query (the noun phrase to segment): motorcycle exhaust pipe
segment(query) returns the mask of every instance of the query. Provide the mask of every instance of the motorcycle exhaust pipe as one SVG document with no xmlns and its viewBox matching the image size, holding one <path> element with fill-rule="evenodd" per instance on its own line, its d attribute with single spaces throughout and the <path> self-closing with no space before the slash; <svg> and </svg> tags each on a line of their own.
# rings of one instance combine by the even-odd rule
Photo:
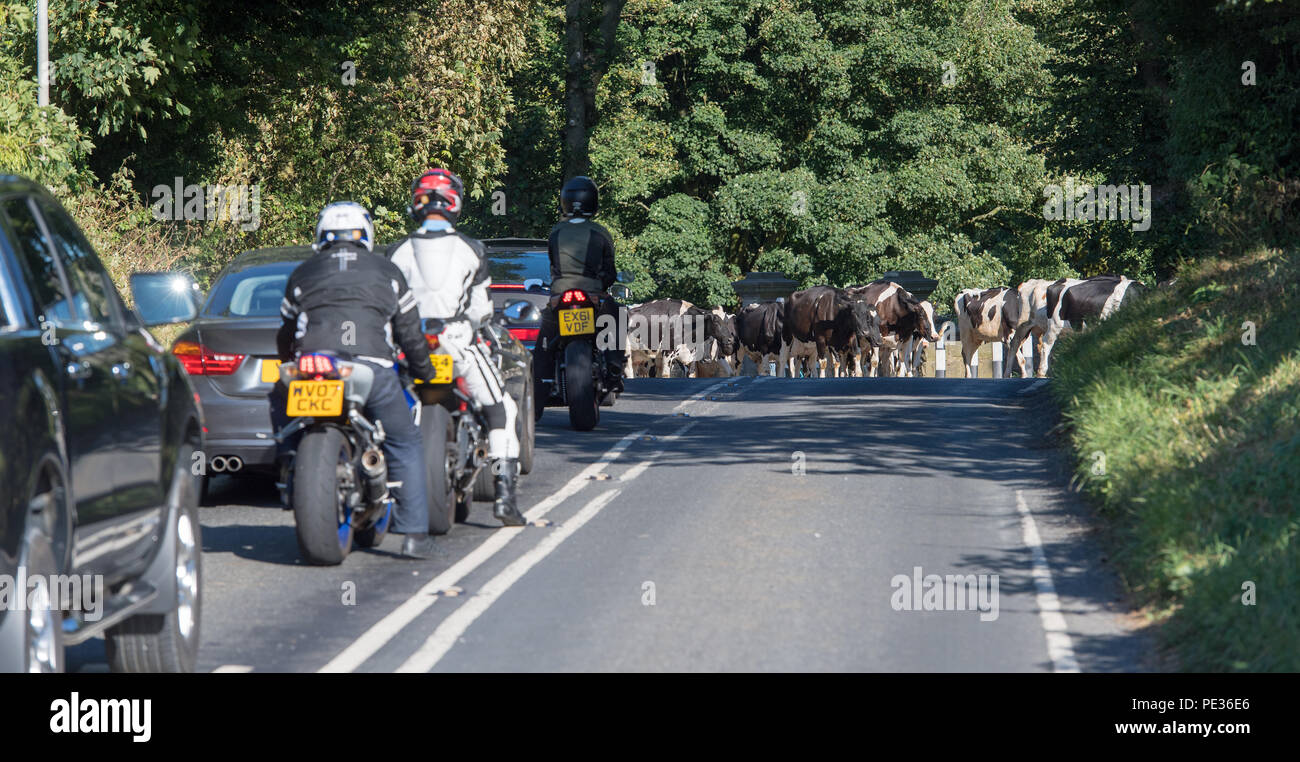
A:
<svg viewBox="0 0 1300 762">
<path fill-rule="evenodd" d="M 380 449 L 372 446 L 363 452 L 361 459 L 361 468 L 364 478 L 364 499 L 369 503 L 377 503 L 388 498 L 387 472 L 385 459 Z"/>
</svg>

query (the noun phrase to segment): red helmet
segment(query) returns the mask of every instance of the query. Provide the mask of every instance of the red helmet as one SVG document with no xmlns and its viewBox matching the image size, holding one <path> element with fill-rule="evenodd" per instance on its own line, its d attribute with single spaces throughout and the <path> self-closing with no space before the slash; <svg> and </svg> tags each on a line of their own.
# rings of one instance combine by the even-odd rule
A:
<svg viewBox="0 0 1300 762">
<path fill-rule="evenodd" d="M 463 183 L 457 175 L 445 169 L 432 169 L 425 172 L 413 182 L 411 189 L 412 200 L 408 208 L 410 216 L 419 223 L 430 213 L 437 212 L 441 214 L 454 224 L 457 220 L 463 208 L 464 188 Z"/>
</svg>

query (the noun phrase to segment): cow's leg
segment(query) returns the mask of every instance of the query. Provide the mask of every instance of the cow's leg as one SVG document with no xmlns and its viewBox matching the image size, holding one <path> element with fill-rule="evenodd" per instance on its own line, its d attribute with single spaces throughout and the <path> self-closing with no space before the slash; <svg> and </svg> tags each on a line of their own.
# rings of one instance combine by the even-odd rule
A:
<svg viewBox="0 0 1300 762">
<path fill-rule="evenodd" d="M 965 371 L 965 378 L 970 378 L 977 377 L 978 367 L 978 351 L 980 343 L 964 335 L 962 338 L 962 354 Z"/>
<path fill-rule="evenodd" d="M 1023 342 L 1026 336 L 1030 334 L 1032 327 L 1032 323 L 1026 322 L 1016 328 L 1014 333 L 1011 337 L 1008 351 L 1014 358 L 1016 366 L 1019 371 L 1022 378 L 1028 377 L 1026 365 L 1023 357 L 1020 353 Z M 1010 362 L 1004 361 L 1008 370 L 1010 367 Z M 1005 358 L 1009 360 L 1012 358 Z"/>
<path fill-rule="evenodd" d="M 1063 330 L 1063 327 L 1055 323 L 1044 332 L 1042 344 L 1042 349 L 1040 365 L 1041 365 L 1041 377 L 1047 377 L 1050 371 L 1050 355 L 1055 342 Z"/>
</svg>

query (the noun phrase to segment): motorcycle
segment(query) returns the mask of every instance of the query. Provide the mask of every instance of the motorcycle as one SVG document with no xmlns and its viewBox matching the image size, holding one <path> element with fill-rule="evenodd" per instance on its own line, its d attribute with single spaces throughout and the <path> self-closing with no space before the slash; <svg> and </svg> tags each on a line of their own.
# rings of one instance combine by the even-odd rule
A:
<svg viewBox="0 0 1300 762">
<path fill-rule="evenodd" d="M 386 462 L 381 447 L 385 438 L 382 422 L 370 422 L 362 412 L 374 383 L 376 370 L 367 365 L 349 361 L 324 353 L 307 353 L 280 365 L 280 377 L 287 385 L 286 415 L 293 420 L 275 436 L 281 442 L 302 431 L 301 439 L 291 459 L 283 464 L 282 482 L 288 490 L 286 504 L 293 509 L 300 551 L 307 562 L 319 565 L 340 565 L 354 546 L 376 547 L 388 532 L 393 506 Z"/>
<path fill-rule="evenodd" d="M 488 460 L 487 422 L 481 406 L 469 393 L 463 377 L 455 375 L 453 358 L 439 340 L 446 327 L 446 321 L 427 317 L 421 321 L 436 376 L 429 382 L 414 381 L 413 388 L 420 405 L 418 422 L 424 445 L 427 480 L 430 534 L 446 534 L 453 524 L 467 520 L 476 489 L 482 491 L 482 481 L 490 484 L 491 476 Z"/>
<path fill-rule="evenodd" d="M 568 406 L 571 426 L 577 431 L 589 431 L 599 423 L 600 407 L 613 405 L 617 397 L 603 354 L 596 340 L 595 312 L 600 300 L 611 297 L 578 289 L 570 289 L 563 292 L 553 303 L 560 330 L 555 351 L 555 376 L 550 386 L 553 393 L 545 406 Z M 538 406 L 537 414 L 539 419 L 544 406 Z"/>
</svg>

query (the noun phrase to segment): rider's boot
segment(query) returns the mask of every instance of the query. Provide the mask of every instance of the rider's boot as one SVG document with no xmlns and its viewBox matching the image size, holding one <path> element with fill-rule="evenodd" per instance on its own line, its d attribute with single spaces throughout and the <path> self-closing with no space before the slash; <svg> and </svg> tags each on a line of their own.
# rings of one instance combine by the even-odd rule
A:
<svg viewBox="0 0 1300 762">
<path fill-rule="evenodd" d="M 495 481 L 495 500 L 492 514 L 506 526 L 523 526 L 526 522 L 516 505 L 516 490 L 517 458 L 501 458 L 494 463 Z"/>
<path fill-rule="evenodd" d="M 407 534 L 403 540 L 400 553 L 401 557 L 423 560 L 431 559 L 436 553 L 435 541 L 427 534 Z"/>
</svg>

